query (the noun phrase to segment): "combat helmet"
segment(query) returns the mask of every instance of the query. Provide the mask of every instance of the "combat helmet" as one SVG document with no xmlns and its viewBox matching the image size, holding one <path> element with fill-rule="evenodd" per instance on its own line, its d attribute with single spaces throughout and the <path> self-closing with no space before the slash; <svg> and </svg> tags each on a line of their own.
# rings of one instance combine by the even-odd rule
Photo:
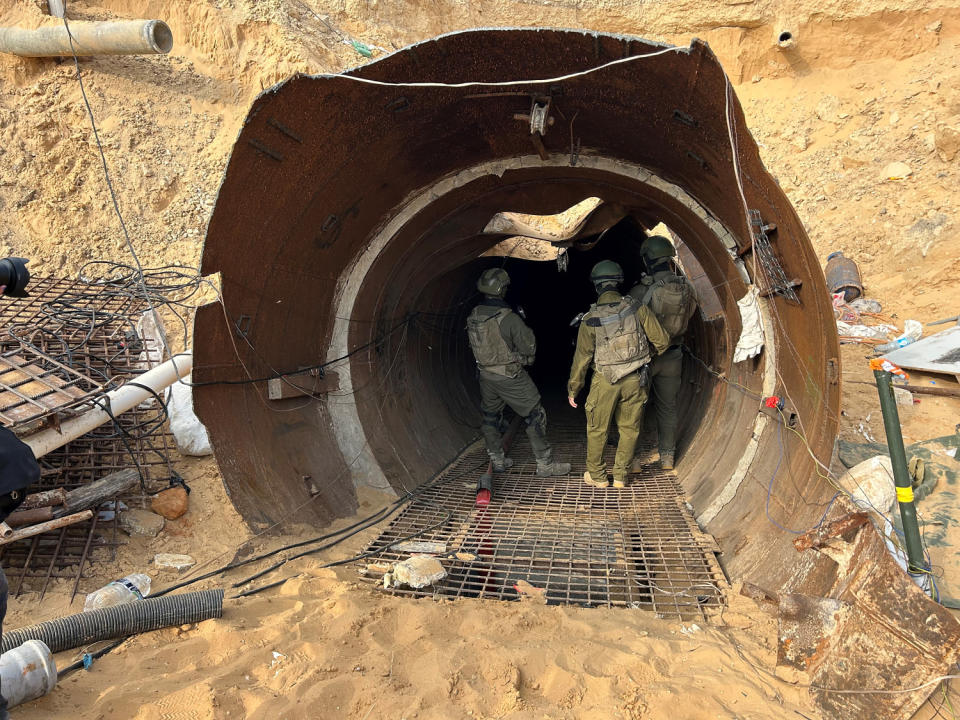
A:
<svg viewBox="0 0 960 720">
<path fill-rule="evenodd" d="M 640 253 L 649 264 L 653 264 L 662 259 L 676 256 L 676 250 L 670 241 L 665 237 L 658 235 L 653 235 L 645 239 L 642 243 L 640 249 Z"/>
<path fill-rule="evenodd" d="M 603 287 L 609 285 L 618 285 L 622 283 L 624 279 L 624 275 L 622 267 L 617 263 L 611 260 L 602 260 L 595 265 L 591 271 L 590 278 L 598 292 Z"/>
<path fill-rule="evenodd" d="M 492 296 L 503 298 L 510 283 L 510 278 L 507 272 L 501 268 L 489 268 L 482 273 L 477 283 L 477 288 L 482 294 Z"/>
</svg>

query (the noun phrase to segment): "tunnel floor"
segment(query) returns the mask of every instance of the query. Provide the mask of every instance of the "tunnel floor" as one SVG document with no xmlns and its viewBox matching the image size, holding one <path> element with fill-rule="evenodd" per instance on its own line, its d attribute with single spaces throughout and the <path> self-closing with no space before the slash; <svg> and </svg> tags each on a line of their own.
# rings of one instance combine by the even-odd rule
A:
<svg viewBox="0 0 960 720">
<path fill-rule="evenodd" d="M 469 597 L 516 601 L 524 594 L 545 598 L 546 603 L 653 610 L 661 617 L 686 620 L 708 616 L 722 607 L 727 582 L 715 556 L 716 540 L 700 531 L 684 501 L 675 474 L 659 469 L 652 448 L 641 453 L 652 458 L 624 489 L 596 489 L 583 483 L 584 462 L 583 428 L 561 427 L 550 430 L 555 457 L 573 462 L 571 474 L 566 477 L 536 478 L 536 467 L 525 435 L 519 435 L 510 454 L 516 464 L 507 472 L 496 474 L 493 500 L 484 508 L 475 505 L 477 479 L 486 469 L 488 459 L 481 443 L 471 446 L 415 497 L 366 550 L 374 555 L 361 566 L 365 580 L 382 585 L 382 576 L 391 563 L 421 552 L 438 556 L 447 572 L 446 578 L 421 590 L 393 587 L 383 592 L 407 596 Z M 614 446 L 607 445 L 608 468 L 613 462 Z"/>
</svg>

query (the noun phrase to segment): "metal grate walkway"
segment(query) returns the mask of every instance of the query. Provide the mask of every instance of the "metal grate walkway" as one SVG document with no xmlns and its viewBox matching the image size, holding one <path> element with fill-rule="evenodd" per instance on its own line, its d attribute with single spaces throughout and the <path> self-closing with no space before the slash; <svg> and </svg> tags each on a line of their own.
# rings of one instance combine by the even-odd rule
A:
<svg viewBox="0 0 960 720">
<path fill-rule="evenodd" d="M 421 596 L 432 595 L 519 600 L 518 582 L 525 580 L 536 594 L 542 591 L 548 603 L 649 609 L 664 617 L 683 619 L 703 617 L 722 606 L 726 580 L 714 554 L 718 549 L 713 537 L 700 532 L 684 502 L 676 476 L 650 463 L 632 477 L 628 489 L 595 489 L 583 483 L 583 431 L 563 428 L 552 434 L 555 458 L 574 462 L 570 477 L 538 479 L 526 437 L 519 438 L 510 454 L 516 463 L 509 471 L 496 475 L 493 501 L 486 508 L 475 508 L 476 481 L 486 468 L 487 458 L 482 446 L 471 448 L 454 461 L 433 484 L 418 494 L 367 549 L 378 554 L 360 568 L 367 581 L 379 581 L 392 562 L 426 550 L 440 559 L 448 575 L 436 585 L 422 590 L 390 588 L 391 594 Z M 436 524 L 435 528 L 406 543 L 397 541 Z M 612 463 L 613 447 L 608 447 L 608 467 Z"/>
</svg>

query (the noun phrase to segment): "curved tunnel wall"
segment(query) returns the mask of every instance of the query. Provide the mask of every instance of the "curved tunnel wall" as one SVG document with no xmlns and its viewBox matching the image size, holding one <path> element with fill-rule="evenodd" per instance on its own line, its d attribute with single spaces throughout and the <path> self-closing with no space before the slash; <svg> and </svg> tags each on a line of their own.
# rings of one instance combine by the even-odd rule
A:
<svg viewBox="0 0 960 720">
<path fill-rule="evenodd" d="M 818 520 L 832 493 L 817 475 L 812 457 L 828 463 L 836 428 L 839 399 L 836 332 L 820 268 L 797 216 L 763 165 L 721 68 L 707 46 L 693 45 L 557 82 L 498 88 L 432 88 L 367 85 L 342 77 L 296 77 L 262 95 L 253 106 L 231 157 L 207 236 L 202 272 L 220 273 L 227 319 L 219 306 L 203 307 L 196 318 L 195 404 L 208 429 L 233 503 L 257 529 L 286 518 L 319 523 L 356 509 L 356 483 L 401 490 L 427 480 L 476 435 L 470 362 L 450 333 L 463 334 L 458 312 L 470 298 L 473 279 L 464 269 L 497 240 L 480 233 L 495 211 L 555 213 L 590 195 L 621 204 L 647 224 L 663 221 L 684 240 L 714 288 L 724 317 L 704 325 L 697 339 L 708 363 L 740 388 L 698 371 L 700 421 L 678 470 L 695 510 L 721 544 L 728 573 L 774 587 L 786 582 L 795 554 L 784 528 L 808 528 Z M 457 33 L 425 42 L 353 71 L 356 76 L 381 81 L 495 81 L 555 77 L 665 48 L 632 38 L 559 30 L 488 30 Z M 747 205 L 771 225 L 772 248 L 787 277 L 798 282 L 796 304 L 776 295 L 764 299 L 767 347 L 758 359 L 731 363 L 740 328 L 737 303 L 754 271 L 750 239 L 732 160 L 728 113 L 740 163 Z M 270 401 L 262 378 L 340 359 L 311 384 L 316 396 Z M 544 160 L 531 143 L 529 124 L 514 117 L 530 111 L 531 95 L 550 96 L 554 125 L 543 134 Z M 760 394 L 785 394 L 808 446 L 758 411 Z M 776 469 L 776 483 L 768 513 L 764 499 Z"/>
</svg>

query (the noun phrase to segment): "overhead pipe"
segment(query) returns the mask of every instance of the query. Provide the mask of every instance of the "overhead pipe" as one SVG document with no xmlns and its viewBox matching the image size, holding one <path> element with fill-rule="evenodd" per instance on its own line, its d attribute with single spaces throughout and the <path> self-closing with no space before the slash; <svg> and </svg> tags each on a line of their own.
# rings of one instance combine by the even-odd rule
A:
<svg viewBox="0 0 960 720">
<path fill-rule="evenodd" d="M 159 393 L 180 379 L 187 377 L 191 373 L 193 357 L 191 353 L 183 353 L 175 356 L 166 362 L 136 377 L 135 382 L 126 384 L 95 400 L 97 407 L 73 418 L 63 421 L 58 428 L 48 428 L 22 439 L 33 451 L 36 458 L 40 457 L 110 421 L 111 415 L 115 416 L 127 411 L 152 397 L 154 393 Z M 110 413 L 104 408 L 109 407 Z"/>
<path fill-rule="evenodd" d="M 26 57 L 45 57 L 107 55 L 168 54 L 173 46 L 173 35 L 168 25 L 160 20 L 119 20 L 115 21 L 74 21 L 69 23 L 69 35 L 65 24 L 47 25 L 34 29 L 15 27 L 0 27 L 0 51 Z"/>
</svg>

